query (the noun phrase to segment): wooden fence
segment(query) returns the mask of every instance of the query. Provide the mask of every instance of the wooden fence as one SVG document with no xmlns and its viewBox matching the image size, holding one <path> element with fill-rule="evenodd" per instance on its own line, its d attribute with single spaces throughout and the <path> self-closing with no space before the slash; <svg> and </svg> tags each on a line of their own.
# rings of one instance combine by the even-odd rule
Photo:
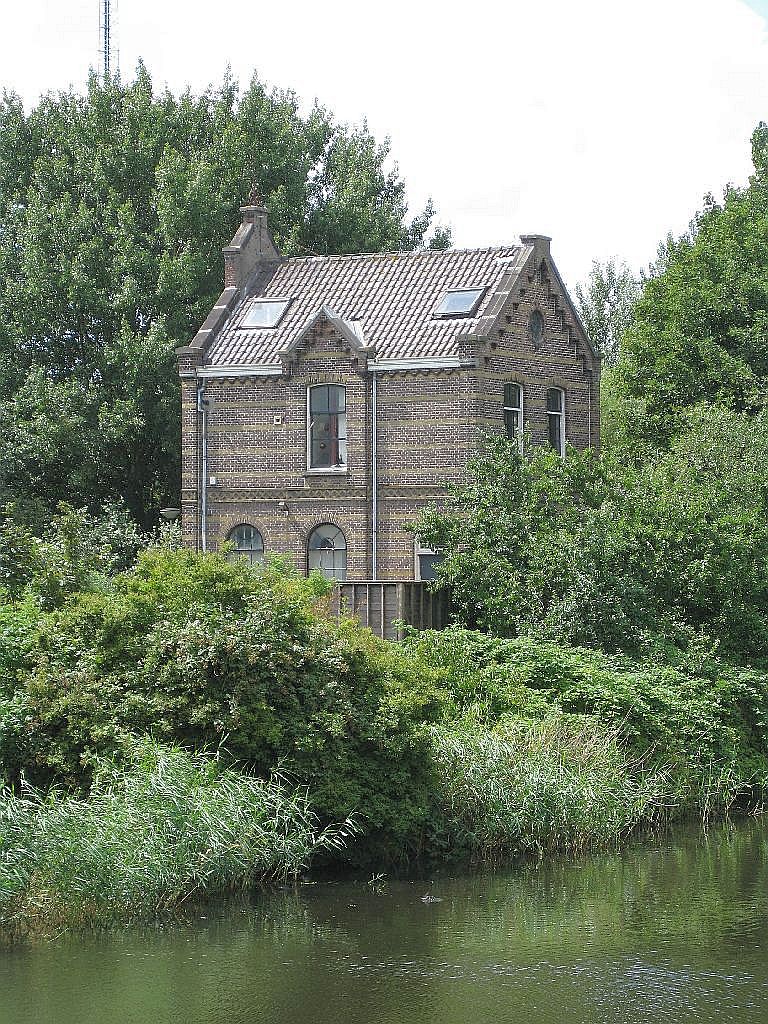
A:
<svg viewBox="0 0 768 1024">
<path fill-rule="evenodd" d="M 396 623 L 401 622 L 414 627 L 419 630 L 444 628 L 449 622 L 450 603 L 448 593 L 445 589 L 432 591 L 426 582 L 412 581 L 362 581 L 338 583 L 331 594 L 331 611 L 337 616 L 352 615 L 379 636 L 389 639 L 398 639 L 402 632 Z"/>
</svg>

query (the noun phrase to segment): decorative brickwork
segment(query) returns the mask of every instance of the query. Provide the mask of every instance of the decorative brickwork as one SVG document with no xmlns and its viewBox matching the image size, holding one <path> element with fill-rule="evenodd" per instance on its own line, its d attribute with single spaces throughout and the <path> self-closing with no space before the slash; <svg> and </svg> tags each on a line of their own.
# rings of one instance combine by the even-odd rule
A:
<svg viewBox="0 0 768 1024">
<path fill-rule="evenodd" d="M 469 458 L 478 451 L 482 433 L 504 431 L 504 385 L 512 381 L 522 386 L 524 421 L 535 443 L 548 444 L 547 389 L 561 388 L 565 396 L 564 424 L 567 443 L 579 448 L 599 445 L 599 364 L 551 260 L 547 238 L 527 236 L 521 249 L 503 249 L 494 265 L 484 249 L 481 263 L 464 260 L 482 280 L 457 280 L 450 252 L 423 259 L 412 253 L 412 264 L 432 276 L 413 287 L 425 289 L 425 324 L 433 325 L 434 296 L 451 286 L 485 284 L 488 290 L 474 322 L 452 321 L 452 335 L 441 328 L 438 357 L 418 351 L 418 318 L 411 312 L 412 340 L 398 341 L 397 358 L 383 359 L 368 338 L 375 333 L 368 322 L 356 318 L 354 307 L 365 308 L 365 284 L 359 281 L 362 264 L 350 258 L 347 308 L 337 309 L 343 298 L 343 257 L 334 274 L 341 274 L 332 310 L 322 299 L 310 317 L 303 313 L 277 346 L 266 336 L 259 349 L 272 362 L 233 362 L 210 358 L 220 336 L 237 347 L 233 324 L 266 272 L 257 253 L 245 279 L 241 261 L 263 211 L 244 207 L 244 226 L 226 251 L 228 288 L 192 345 L 178 350 L 182 387 L 182 523 L 187 544 L 202 545 L 202 504 L 205 499 L 207 548 L 214 551 L 234 527 L 247 522 L 261 532 L 266 552 L 286 555 L 300 570 L 307 570 L 307 537 L 318 524 L 333 523 L 343 531 L 347 545 L 347 580 L 374 578 L 374 506 L 378 580 L 413 580 L 416 570 L 414 538 L 407 528 L 425 505 L 444 496 L 446 484 L 464 479 Z M 308 467 L 308 387 L 317 384 L 342 384 L 346 395 L 347 463 L 341 468 L 319 470 Z M 543 335 L 531 330 L 531 317 L 536 309 L 544 316 Z M 390 333 L 398 334 L 397 312 L 387 311 Z M 450 269 L 433 286 L 442 255 Z M 398 272 L 409 254 L 396 255 Z M 203 487 L 202 468 L 204 449 L 207 466 Z M 258 229 L 268 235 L 264 217 Z M 202 435 L 204 409 L 206 440 Z"/>
</svg>

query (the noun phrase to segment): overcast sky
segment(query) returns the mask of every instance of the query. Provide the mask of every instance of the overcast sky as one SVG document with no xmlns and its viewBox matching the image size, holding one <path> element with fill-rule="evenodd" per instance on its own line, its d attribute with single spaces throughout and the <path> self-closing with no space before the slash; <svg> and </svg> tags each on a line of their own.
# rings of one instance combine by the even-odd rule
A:
<svg viewBox="0 0 768 1024">
<path fill-rule="evenodd" d="M 227 63 L 242 82 L 255 71 L 269 84 L 293 88 L 308 104 L 316 97 L 344 121 L 366 119 L 377 138 L 389 136 L 415 211 L 431 195 L 459 247 L 509 243 L 521 233 L 550 233 L 556 262 L 571 284 L 585 277 L 592 261 L 618 256 L 636 269 L 653 260 L 658 242 L 669 230 L 682 231 L 708 191 L 720 194 L 726 182 L 744 183 L 750 171 L 749 134 L 760 119 L 768 119 L 768 0 L 643 0 L 556 0 L 456 3 L 451 0 L 390 0 L 386 5 L 344 0 L 286 0 L 280 5 L 241 0 L 198 5 L 188 0 L 117 0 L 114 28 L 123 78 L 130 78 L 140 56 L 159 85 L 199 89 L 220 81 Z M 84 84 L 89 66 L 98 64 L 99 0 L 0 0 L 0 86 L 15 90 L 31 105 L 46 90 Z"/>
</svg>

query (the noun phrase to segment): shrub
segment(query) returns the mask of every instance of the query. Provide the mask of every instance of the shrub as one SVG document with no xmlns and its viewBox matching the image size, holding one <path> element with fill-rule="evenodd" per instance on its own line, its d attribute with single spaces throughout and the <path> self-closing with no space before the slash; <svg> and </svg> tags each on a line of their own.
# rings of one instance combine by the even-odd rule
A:
<svg viewBox="0 0 768 1024">
<path fill-rule="evenodd" d="M 682 808 L 696 806 L 708 812 L 732 802 L 735 797 L 755 798 L 768 789 L 768 674 L 738 667 L 710 657 L 680 658 L 679 664 L 640 662 L 621 656 L 526 638 L 501 639 L 455 627 L 442 632 L 414 634 L 402 642 L 407 654 L 432 673 L 434 685 L 446 693 L 445 721 L 464 716 L 490 727 L 511 716 L 537 721 L 555 712 L 590 716 L 597 730 L 602 724 L 617 729 L 636 757 L 648 755 L 670 769 L 675 801 Z"/>
<path fill-rule="evenodd" d="M 424 824 L 427 751 L 420 724 L 435 714 L 438 698 L 400 651 L 351 622 L 336 623 L 321 613 L 327 582 L 316 577 L 302 578 L 276 563 L 257 568 L 216 555 L 153 549 L 141 555 L 135 569 L 118 577 L 103 591 L 75 595 L 64 607 L 42 618 L 29 670 L 19 675 L 15 695 L 6 704 L 4 733 L 7 776 L 17 779 L 23 770 L 37 785 L 89 786 L 94 755 L 117 755 L 127 735 L 149 733 L 157 739 L 199 750 L 224 745 L 233 758 L 266 777 L 278 765 L 312 786 L 314 805 L 326 820 L 338 820 L 362 811 L 370 849 L 405 852 Z"/>
<path fill-rule="evenodd" d="M 97 516 L 85 508 L 76 509 L 63 503 L 48 523 L 44 534 L 38 537 L 25 525 L 20 522 L 15 509 L 9 506 L 0 509 L 0 601 L 16 601 L 25 595 L 32 596 L 41 607 L 47 609 L 61 606 L 71 594 L 100 587 L 109 577 L 132 566 L 139 552 L 149 544 L 150 537 L 140 531 L 126 511 L 116 506 L 107 504 Z"/>
</svg>

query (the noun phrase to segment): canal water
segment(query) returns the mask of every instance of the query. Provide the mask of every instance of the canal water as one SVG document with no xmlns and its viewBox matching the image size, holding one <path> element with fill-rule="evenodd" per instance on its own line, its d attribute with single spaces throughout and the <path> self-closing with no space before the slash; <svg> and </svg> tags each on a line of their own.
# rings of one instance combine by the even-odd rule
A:
<svg viewBox="0 0 768 1024">
<path fill-rule="evenodd" d="M 675 832 L 626 850 L 475 874 L 434 873 L 426 879 L 313 885 L 244 903 L 233 902 L 200 909 L 186 924 L 127 930 L 107 935 L 60 939 L 41 946 L 0 953 L 0 1024 L 368 1024 L 579 1024 L 768 1023 L 768 821 L 753 820 L 733 826 Z"/>
</svg>

